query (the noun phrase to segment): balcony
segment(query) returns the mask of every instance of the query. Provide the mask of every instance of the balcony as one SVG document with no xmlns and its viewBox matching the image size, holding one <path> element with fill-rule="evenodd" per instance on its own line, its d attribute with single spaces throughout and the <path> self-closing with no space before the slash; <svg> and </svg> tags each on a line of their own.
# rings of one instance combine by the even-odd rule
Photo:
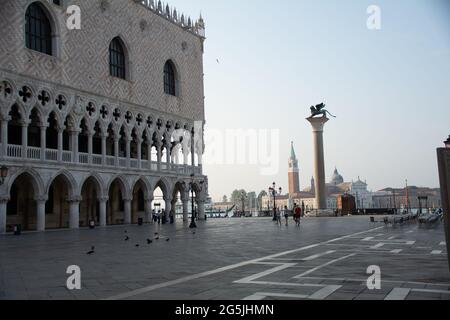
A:
<svg viewBox="0 0 450 320">
<path fill-rule="evenodd" d="M 71 164 L 83 167 L 113 168 L 127 170 L 153 172 L 164 172 L 179 175 L 190 175 L 193 173 L 196 175 L 202 175 L 202 168 L 197 166 L 193 167 L 192 166 L 175 164 L 164 162 L 159 163 L 155 161 L 132 159 L 118 157 L 116 162 L 116 157 L 112 156 L 105 156 L 103 161 L 103 155 L 92 154 L 91 157 L 86 153 L 78 153 L 78 162 L 73 162 L 74 154 L 72 151 L 63 151 L 61 155 L 61 162 L 58 158 L 58 150 L 50 149 L 44 149 L 45 159 L 42 159 L 42 155 L 43 149 L 34 147 L 30 147 L 24 148 L 19 145 L 7 145 L 7 156 L 3 159 L 14 161 L 18 160 L 23 161 L 50 164 Z M 22 157 L 25 152 L 26 157 Z"/>
</svg>

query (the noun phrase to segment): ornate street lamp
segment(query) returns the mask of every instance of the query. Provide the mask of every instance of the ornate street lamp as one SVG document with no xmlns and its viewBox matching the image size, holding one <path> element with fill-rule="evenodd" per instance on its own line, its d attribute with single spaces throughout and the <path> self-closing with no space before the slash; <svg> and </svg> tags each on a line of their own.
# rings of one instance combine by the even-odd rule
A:
<svg viewBox="0 0 450 320">
<path fill-rule="evenodd" d="M 276 184 L 277 183 L 273 182 L 272 187 L 269 187 L 269 195 L 270 193 L 273 197 L 274 204 L 273 207 L 274 213 L 273 217 L 273 221 L 275 221 L 277 220 L 276 211 L 276 196 L 282 194 L 282 190 L 281 186 L 278 190 L 278 192 L 277 194 Z"/>
<path fill-rule="evenodd" d="M 450 134 L 448 138 L 445 142 L 444 140 L 444 143 L 446 148 L 450 148 Z"/>
<path fill-rule="evenodd" d="M 195 188 L 194 187 L 194 179 L 195 175 L 193 173 L 191 176 L 191 181 L 189 184 L 189 190 L 191 193 L 191 207 L 192 205 L 191 222 L 189 228 L 192 229 L 198 228 L 197 227 L 195 220 L 196 216 L 195 214 L 194 195 Z M 203 188 L 204 181 L 202 181 L 201 180 L 199 190 L 198 188 L 197 192 L 202 192 Z M 184 182 L 183 181 L 183 186 L 186 187 L 186 183 Z"/>
<path fill-rule="evenodd" d="M 0 170 L 0 185 L 3 185 L 5 180 L 8 175 L 8 170 L 9 170 L 6 166 L 2 166 Z"/>
</svg>

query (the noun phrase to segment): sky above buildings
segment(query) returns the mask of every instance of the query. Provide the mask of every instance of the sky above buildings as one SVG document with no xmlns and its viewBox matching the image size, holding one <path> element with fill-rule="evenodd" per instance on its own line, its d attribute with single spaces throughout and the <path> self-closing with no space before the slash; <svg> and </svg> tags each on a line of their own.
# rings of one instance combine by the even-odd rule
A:
<svg viewBox="0 0 450 320">
<path fill-rule="evenodd" d="M 331 112 L 337 115 L 325 128 L 325 152 L 327 180 L 331 178 L 336 165 L 347 182 L 362 177 L 373 191 L 389 186 L 402 187 L 408 178 L 410 185 L 435 187 L 439 186 L 436 159 L 436 150 L 450 133 L 450 0 L 380 0 L 376 1 L 354 0 L 282 0 L 278 1 L 236 0 L 170 0 L 170 5 L 197 18 L 201 10 L 205 20 L 207 37 L 204 54 L 207 136 L 205 172 L 209 177 L 210 195 L 217 200 L 239 188 L 258 192 L 268 188 L 274 180 L 287 191 L 287 168 L 291 140 L 295 143 L 296 153 L 299 159 L 301 188 L 307 187 L 313 174 L 312 131 L 305 119 L 309 114 L 309 106 L 324 101 Z M 223 140 L 227 142 L 226 131 L 238 129 L 256 133 L 261 138 L 265 130 L 280 130 L 271 136 L 280 143 L 273 148 L 280 165 L 275 172 L 261 172 L 263 160 L 254 162 L 250 158 L 242 164 L 224 161 L 209 161 L 211 146 L 217 154 L 217 141 L 209 141 L 223 133 Z M 366 11 L 370 5 L 377 5 L 381 10 L 381 30 L 369 30 L 366 23 L 369 16 Z M 223 146 L 224 158 L 237 151 Z"/>
</svg>

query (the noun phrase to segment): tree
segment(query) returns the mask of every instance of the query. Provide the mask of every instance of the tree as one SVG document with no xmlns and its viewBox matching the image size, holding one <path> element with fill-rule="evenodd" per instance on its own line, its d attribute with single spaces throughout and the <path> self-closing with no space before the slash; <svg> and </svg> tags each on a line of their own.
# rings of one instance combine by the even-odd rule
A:
<svg viewBox="0 0 450 320">
<path fill-rule="evenodd" d="M 228 198 L 225 194 L 223 197 L 223 203 L 227 203 L 228 202 Z"/>
<path fill-rule="evenodd" d="M 237 205 L 241 203 L 241 199 L 244 194 L 245 198 L 247 195 L 246 191 L 244 190 L 234 190 L 231 196 L 231 201 L 232 203 Z"/>
</svg>

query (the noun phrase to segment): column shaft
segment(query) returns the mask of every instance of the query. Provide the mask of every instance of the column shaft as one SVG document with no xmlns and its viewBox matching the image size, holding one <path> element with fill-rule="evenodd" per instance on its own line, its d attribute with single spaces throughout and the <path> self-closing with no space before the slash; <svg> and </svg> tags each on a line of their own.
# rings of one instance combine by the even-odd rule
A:
<svg viewBox="0 0 450 320">
<path fill-rule="evenodd" d="M 130 224 L 132 223 L 131 214 L 131 200 L 124 200 L 124 223 L 126 224 Z"/>
<path fill-rule="evenodd" d="M 6 157 L 7 155 L 8 137 L 8 121 L 6 120 L 2 120 L 1 123 L 1 132 L 2 148 L 1 152 L 2 156 Z"/>
<path fill-rule="evenodd" d="M 28 124 L 23 124 L 22 127 L 22 158 L 27 158 L 28 137 Z"/>
<path fill-rule="evenodd" d="M 40 141 L 41 153 L 40 157 L 41 161 L 45 161 L 46 154 L 45 156 L 46 148 L 46 133 L 47 127 L 43 126 L 41 127 L 40 128 Z"/>
<path fill-rule="evenodd" d="M 107 215 L 106 217 L 107 209 L 107 203 L 108 199 L 100 199 L 99 203 L 100 217 L 99 225 L 102 227 L 106 226 L 107 224 Z"/>
<path fill-rule="evenodd" d="M 7 212 L 7 205 L 8 201 L 2 200 L 0 202 L 0 234 L 2 234 L 6 232 Z"/>
<path fill-rule="evenodd" d="M 37 231 L 45 231 L 45 221 L 46 217 L 45 212 L 45 208 L 46 200 L 38 200 L 36 201 L 37 209 Z"/>
<path fill-rule="evenodd" d="M 78 201 L 74 201 L 70 202 L 70 225 L 69 223 L 70 229 L 79 229 L 79 215 L 80 217 L 79 208 L 80 202 Z"/>
<path fill-rule="evenodd" d="M 58 128 L 58 161 L 61 162 L 63 161 L 63 135 L 64 129 L 60 128 L 59 130 Z"/>
</svg>

